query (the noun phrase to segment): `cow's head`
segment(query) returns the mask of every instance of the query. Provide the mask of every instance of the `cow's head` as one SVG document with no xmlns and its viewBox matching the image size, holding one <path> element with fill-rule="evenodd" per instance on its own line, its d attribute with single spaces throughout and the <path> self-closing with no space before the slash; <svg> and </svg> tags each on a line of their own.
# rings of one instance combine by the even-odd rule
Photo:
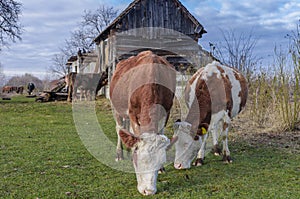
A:
<svg viewBox="0 0 300 199">
<path fill-rule="evenodd" d="M 175 146 L 175 151 L 176 149 L 175 156 L 174 167 L 177 169 L 187 169 L 191 167 L 191 163 L 192 161 L 196 156 L 202 144 L 200 136 L 206 133 L 208 126 L 207 124 L 203 124 L 199 125 L 197 132 L 192 132 L 192 125 L 186 122 L 176 122 L 174 125 L 174 134 L 171 143 L 176 145 Z"/>
<path fill-rule="evenodd" d="M 156 193 L 156 183 L 158 171 L 166 161 L 166 149 L 170 142 L 166 136 L 153 133 L 143 133 L 140 137 L 136 137 L 127 131 L 123 129 L 119 130 L 119 134 L 124 144 L 128 147 L 132 149 L 133 155 L 133 162 L 136 174 L 138 185 L 137 187 L 140 193 L 144 195 L 152 195 Z"/>
</svg>

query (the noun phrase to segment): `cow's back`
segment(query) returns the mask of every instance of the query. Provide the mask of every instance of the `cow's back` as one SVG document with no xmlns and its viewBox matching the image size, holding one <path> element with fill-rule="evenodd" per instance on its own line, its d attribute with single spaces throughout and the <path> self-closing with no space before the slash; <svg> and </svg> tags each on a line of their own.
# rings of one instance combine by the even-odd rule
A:
<svg viewBox="0 0 300 199">
<path fill-rule="evenodd" d="M 172 106 L 176 83 L 176 75 L 175 71 L 169 63 L 164 59 L 154 54 L 150 51 L 146 51 L 135 56 L 120 62 L 117 66 L 110 85 L 110 96 L 113 107 L 118 114 L 124 117 L 129 116 L 132 121 L 138 124 L 142 127 L 149 128 L 149 129 L 140 129 L 143 131 L 149 131 L 152 129 L 157 127 L 151 127 L 150 123 L 153 124 L 160 120 L 161 115 L 165 115 L 167 117 Z M 165 113 L 160 114 L 161 111 L 165 111 Z"/>
<path fill-rule="evenodd" d="M 218 62 L 213 62 L 205 67 L 198 70 L 193 76 L 188 83 L 186 87 L 185 95 L 186 101 L 190 111 L 186 120 L 195 125 L 195 118 L 199 118 L 199 123 L 205 123 L 209 124 L 211 119 L 212 115 L 220 112 L 221 111 L 227 111 L 230 118 L 234 118 L 244 107 L 246 103 L 248 92 L 247 84 L 245 79 L 242 74 L 233 68 L 222 65 Z"/>
<path fill-rule="evenodd" d="M 145 82 L 145 80 L 150 81 L 149 79 L 153 79 L 155 75 L 153 69 L 148 67 L 148 69 L 144 68 L 146 67 L 154 64 L 158 64 L 164 67 L 166 66 L 170 69 L 173 69 L 172 65 L 164 59 L 154 54 L 150 51 L 145 51 L 140 53 L 136 56 L 133 56 L 125 60 L 123 60 L 118 63 L 110 84 L 110 95 L 112 98 L 112 95 L 117 93 L 113 93 L 115 89 L 116 84 L 120 82 L 121 81 L 125 83 L 129 83 L 132 81 L 138 82 L 138 80 Z M 128 84 L 125 85 L 126 89 L 130 89 L 130 88 Z M 166 75 L 170 76 L 169 75 L 165 73 L 162 75 Z M 125 74 L 126 74 L 126 78 L 123 78 Z M 144 81 L 140 80 L 144 78 Z M 134 79 L 134 78 L 138 78 L 139 79 Z M 170 70 L 167 71 L 170 72 Z M 140 69 L 137 68 L 142 68 Z M 162 72 L 164 71 L 159 71 Z"/>
</svg>

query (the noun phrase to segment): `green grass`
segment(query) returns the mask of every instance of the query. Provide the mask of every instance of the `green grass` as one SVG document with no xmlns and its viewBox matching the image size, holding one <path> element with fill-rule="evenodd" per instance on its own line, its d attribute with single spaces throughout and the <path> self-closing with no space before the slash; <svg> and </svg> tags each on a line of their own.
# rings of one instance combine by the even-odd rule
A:
<svg viewBox="0 0 300 199">
<path fill-rule="evenodd" d="M 131 173 L 125 173 L 112 169 L 95 159 L 87 150 L 77 134 L 72 115 L 72 105 L 64 102 L 52 103 L 35 103 L 33 99 L 29 99 L 22 97 L 17 97 L 9 101 L 0 101 L 0 198 L 144 198 L 137 192 L 135 175 Z M 169 164 L 166 169 L 168 172 L 159 176 L 157 185 L 159 193 L 148 198 L 255 198 L 300 198 L 300 156 L 287 151 L 266 146 L 254 146 L 242 141 L 230 142 L 231 151 L 234 158 L 234 163 L 229 165 L 223 164 L 220 159 L 209 154 L 205 160 L 206 165 L 188 170 L 176 170 Z M 114 128 L 114 121 L 111 116 L 107 102 L 100 100 L 101 104 L 97 105 L 98 119 L 105 123 L 104 131 L 112 141 L 116 140 Z"/>
</svg>

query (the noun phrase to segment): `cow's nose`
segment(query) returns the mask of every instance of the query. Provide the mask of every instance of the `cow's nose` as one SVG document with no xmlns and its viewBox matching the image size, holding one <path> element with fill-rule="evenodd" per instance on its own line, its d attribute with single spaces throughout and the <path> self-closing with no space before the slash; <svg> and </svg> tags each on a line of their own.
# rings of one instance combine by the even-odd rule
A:
<svg viewBox="0 0 300 199">
<path fill-rule="evenodd" d="M 151 190 L 147 189 L 143 191 L 143 195 L 147 196 L 150 195 L 154 195 L 155 194 L 155 190 Z"/>
<path fill-rule="evenodd" d="M 182 164 L 178 163 L 174 163 L 174 167 L 177 169 L 182 169 Z"/>
</svg>

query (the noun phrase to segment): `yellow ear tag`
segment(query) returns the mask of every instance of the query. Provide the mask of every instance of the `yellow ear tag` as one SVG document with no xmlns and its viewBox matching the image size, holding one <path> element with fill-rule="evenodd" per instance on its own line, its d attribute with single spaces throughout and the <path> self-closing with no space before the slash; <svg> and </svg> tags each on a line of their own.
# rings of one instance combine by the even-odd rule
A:
<svg viewBox="0 0 300 199">
<path fill-rule="evenodd" d="M 203 127 L 201 128 L 202 132 L 203 135 L 207 134 L 207 130 Z"/>
</svg>

